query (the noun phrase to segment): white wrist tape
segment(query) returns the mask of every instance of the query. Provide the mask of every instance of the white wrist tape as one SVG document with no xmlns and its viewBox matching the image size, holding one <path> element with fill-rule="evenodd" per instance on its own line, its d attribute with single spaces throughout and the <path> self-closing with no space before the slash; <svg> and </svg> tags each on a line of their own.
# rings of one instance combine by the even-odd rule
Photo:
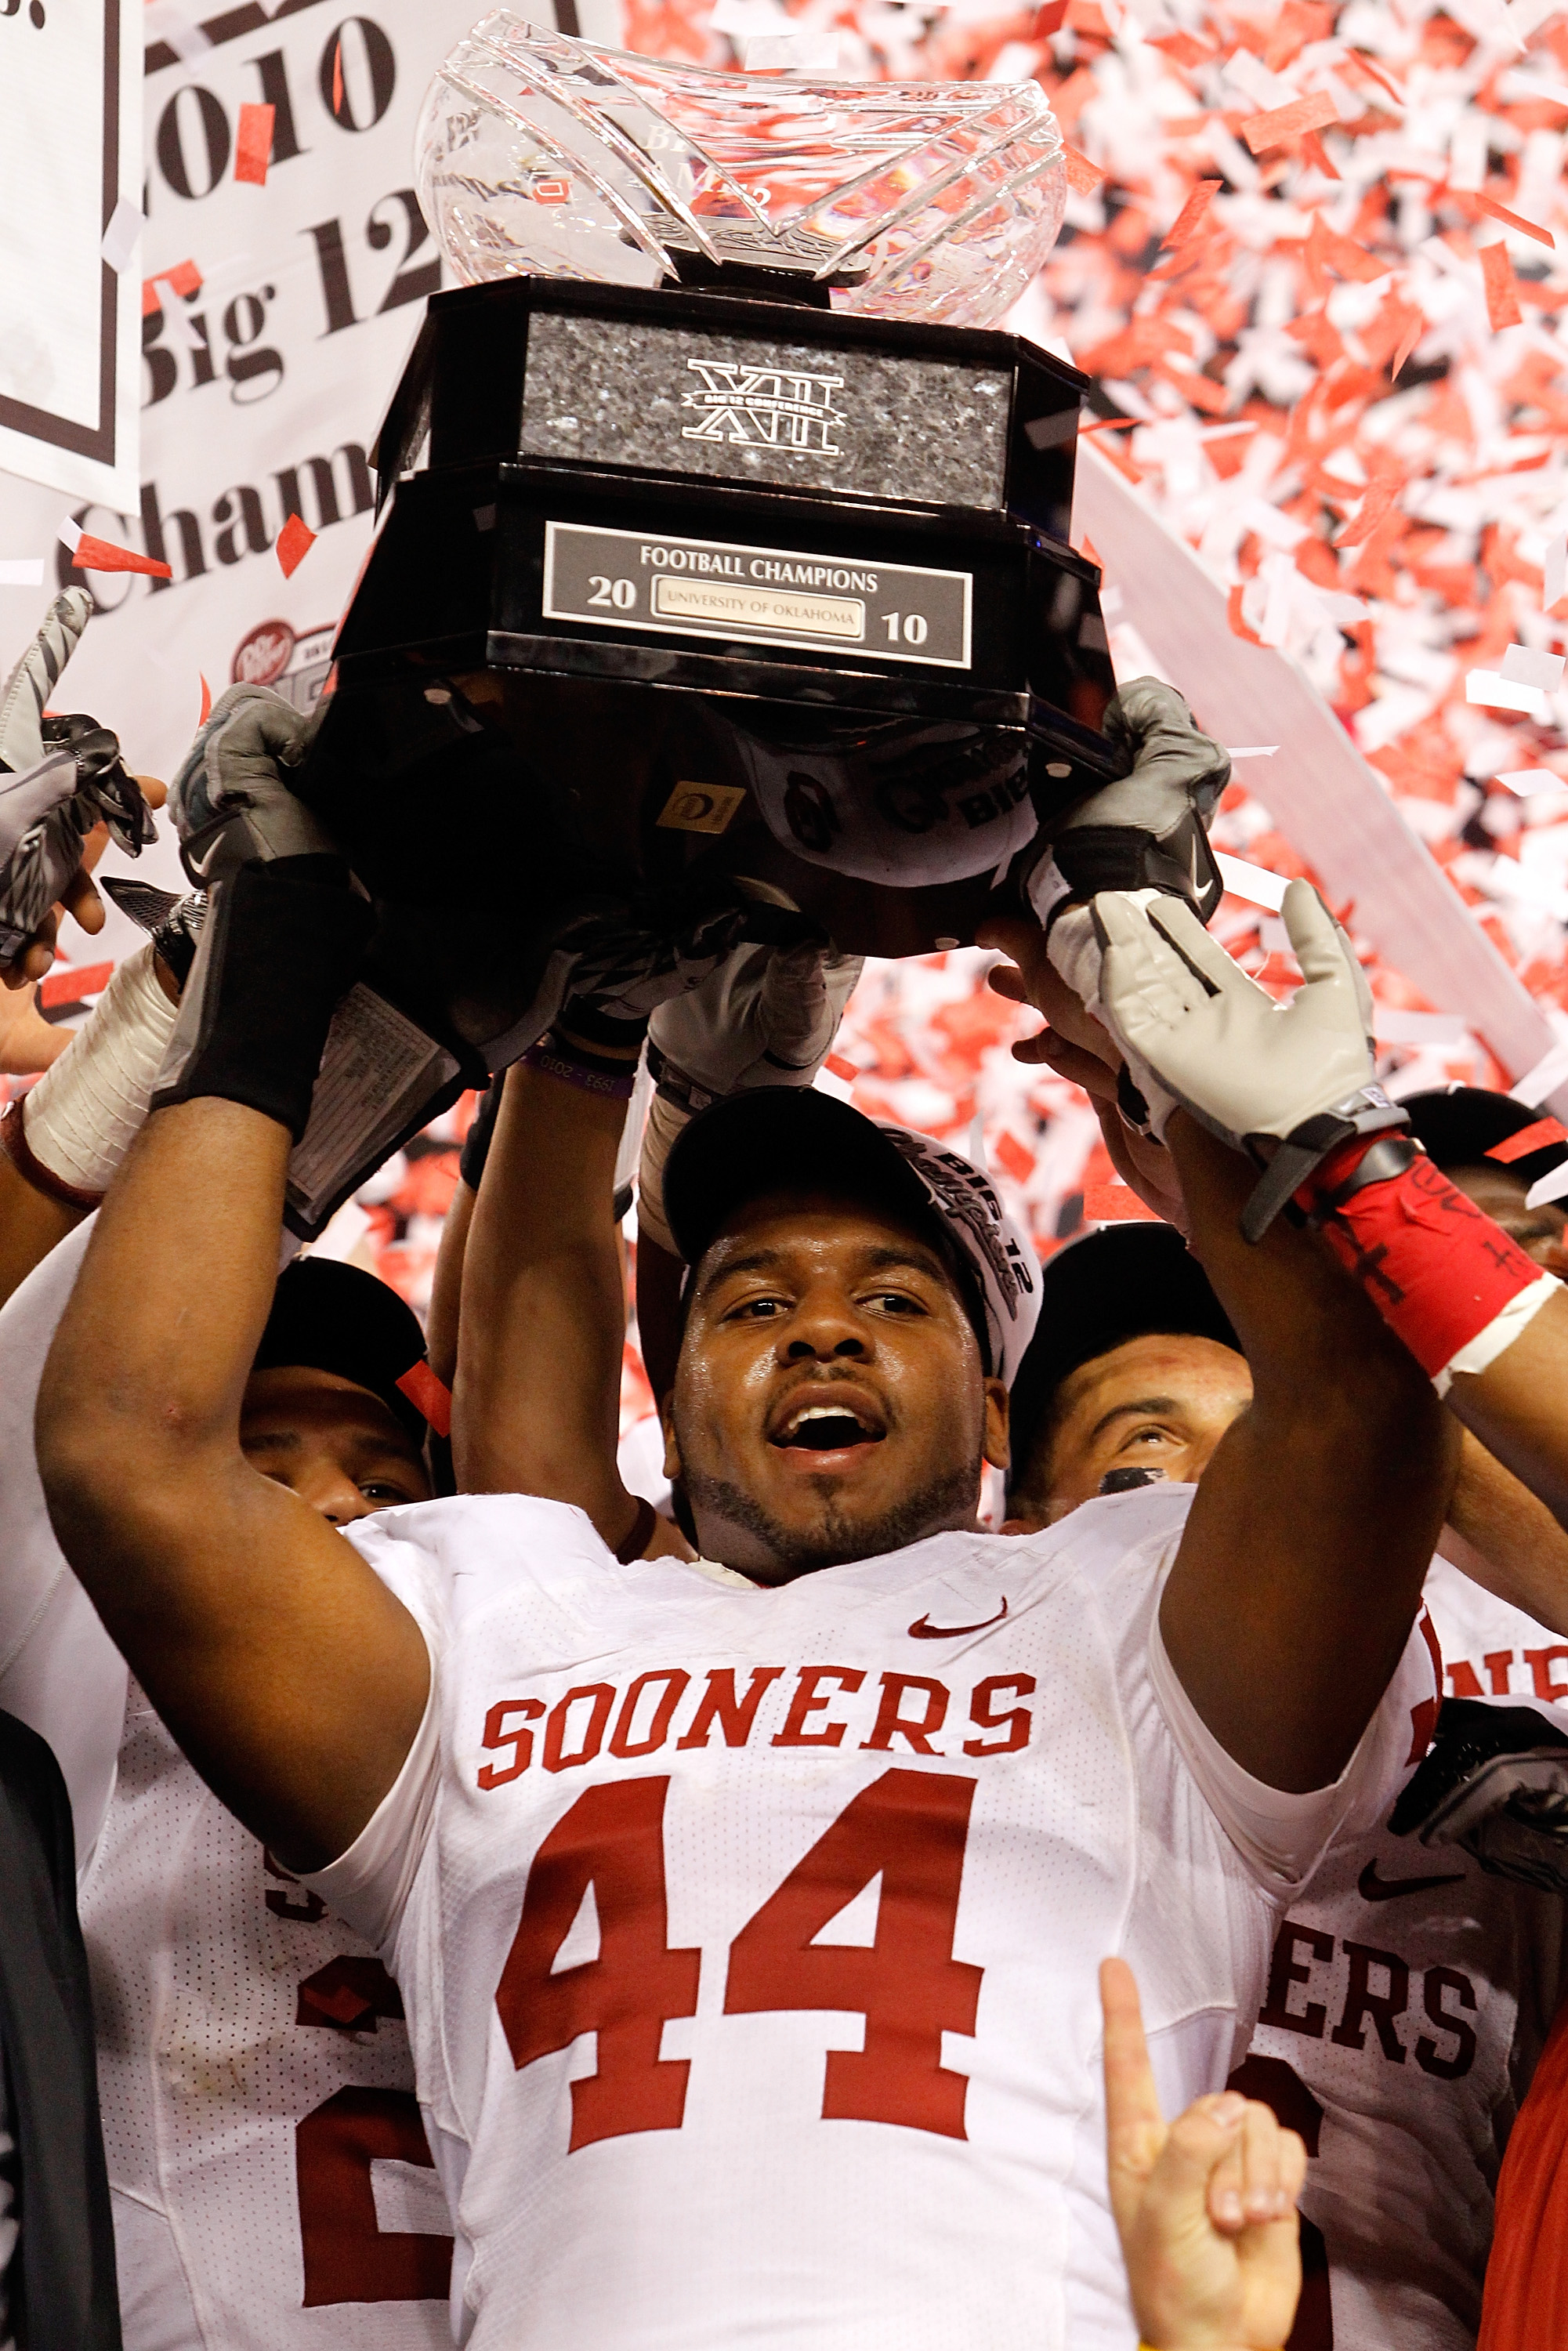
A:
<svg viewBox="0 0 1568 2351">
<path fill-rule="evenodd" d="M 637 1218 L 639 1234 L 678 1259 L 679 1252 L 664 1215 L 663 1194 L 664 1169 L 675 1139 L 690 1122 L 691 1112 L 655 1091 L 649 1104 L 646 1123 L 643 1130 L 638 1183 Z"/>
<path fill-rule="evenodd" d="M 1563 1292 L 1563 1283 L 1543 1271 L 1538 1281 L 1517 1292 L 1482 1330 L 1462 1346 L 1434 1377 L 1433 1384 L 1438 1397 L 1446 1397 L 1455 1374 L 1479 1375 L 1509 1349 L 1553 1295 Z"/>
<path fill-rule="evenodd" d="M 151 941 L 118 966 L 93 1014 L 24 1100 L 23 1126 L 27 1149 L 44 1170 L 75 1190 L 102 1196 L 143 1122 L 177 1013 L 157 980 Z"/>
</svg>

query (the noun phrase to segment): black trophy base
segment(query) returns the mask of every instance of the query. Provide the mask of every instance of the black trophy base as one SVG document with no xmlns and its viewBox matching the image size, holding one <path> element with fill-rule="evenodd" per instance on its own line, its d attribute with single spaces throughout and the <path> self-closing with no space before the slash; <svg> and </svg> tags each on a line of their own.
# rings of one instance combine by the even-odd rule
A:
<svg viewBox="0 0 1568 2351">
<path fill-rule="evenodd" d="M 438 298 L 393 415 L 431 421 L 431 469 L 402 478 L 337 645 L 337 685 L 299 788 L 340 837 L 382 913 L 377 983 L 434 1034 L 498 1067 L 540 1033 L 574 972 L 632 991 L 741 940 L 828 935 L 841 950 L 897 956 L 970 943 L 987 914 L 1011 907 L 1051 821 L 1123 768 L 1099 728 L 1114 686 L 1092 568 L 1064 543 L 1080 378 L 1012 337 L 904 327 L 705 293 L 637 293 L 526 280 Z M 974 430 L 946 458 L 912 444 L 925 371 Z M 856 436 L 852 393 L 862 383 L 881 436 Z M 380 459 L 395 475 L 418 434 L 409 423 Z M 933 489 L 964 489 L 966 500 L 915 497 L 915 459 Z M 616 437 L 640 462 L 609 462 Z"/>
</svg>

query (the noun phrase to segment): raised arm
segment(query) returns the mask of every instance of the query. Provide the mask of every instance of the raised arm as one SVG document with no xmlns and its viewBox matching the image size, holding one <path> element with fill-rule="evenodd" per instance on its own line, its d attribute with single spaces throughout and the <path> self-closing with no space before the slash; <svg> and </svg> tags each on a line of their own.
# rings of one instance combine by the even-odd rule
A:
<svg viewBox="0 0 1568 2351">
<path fill-rule="evenodd" d="M 44 1374 L 36 1421 L 38 1460 L 50 1515 L 65 1553 L 159 1711 L 216 1793 L 295 1867 L 319 1865 L 348 1847 L 392 1781 L 414 1736 L 428 1691 L 428 1655 L 415 1622 L 342 1538 L 307 1505 L 250 1467 L 238 1442 L 242 1395 L 273 1292 L 289 1145 L 303 1131 L 330 1014 L 357 971 L 371 918 L 340 860 L 311 849 L 240 864 L 219 877 L 153 1112 L 110 1192 Z"/>
<path fill-rule="evenodd" d="M 1387 1684 L 1407 1637 L 1452 1483 L 1453 1437 L 1427 1380 L 1313 1235 L 1276 1221 L 1255 1247 L 1241 1238 L 1241 1217 L 1257 1183 L 1257 1168 L 1177 1106 L 1145 1058 L 1134 1071 L 1146 1102 L 1155 1104 L 1167 1155 L 1181 1184 L 1194 1247 L 1240 1338 L 1254 1377 L 1254 1403 L 1223 1438 L 1201 1484 L 1162 1604 L 1161 1628 L 1173 1668 L 1207 1726 L 1249 1774 L 1281 1790 L 1303 1792 L 1333 1783 L 1353 1752 Z M 1054 1003 L 1040 934 L 1011 925 L 996 941 L 1016 955 L 1030 1000 Z M 1097 987 L 1122 1009 L 1132 983 L 1109 953 Z M 1186 910 L 1162 897 L 1162 919 Z"/>
<path fill-rule="evenodd" d="M 621 1548 L 643 1517 L 617 1471 L 618 1409 L 627 1311 L 613 1210 L 613 1177 L 625 1113 L 624 1099 L 584 1089 L 537 1067 L 517 1065 L 507 1075 L 464 1252 L 454 1407 L 454 1467 L 462 1491 L 528 1491 L 583 1508 L 611 1549 Z"/>
</svg>

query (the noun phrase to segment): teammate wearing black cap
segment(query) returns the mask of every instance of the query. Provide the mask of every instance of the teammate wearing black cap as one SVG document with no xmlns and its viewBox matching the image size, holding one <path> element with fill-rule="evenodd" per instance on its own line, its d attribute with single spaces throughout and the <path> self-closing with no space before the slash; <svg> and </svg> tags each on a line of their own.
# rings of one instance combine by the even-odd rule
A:
<svg viewBox="0 0 1568 2351">
<path fill-rule="evenodd" d="M 1061 1249 L 1043 1269 L 1040 1321 L 1011 1390 L 1007 1531 L 1025 1531 L 1049 1524 L 1088 1499 L 1163 1480 L 1196 1483 L 1225 1431 L 1250 1400 L 1251 1382 L 1234 1332 L 1198 1263 L 1169 1226 L 1142 1222 L 1113 1225 Z"/>
<path fill-rule="evenodd" d="M 372 1952 L 291 1877 L 206 1790 L 136 1688 L 53 1539 L 34 1466 L 32 1423 L 39 1371 L 90 1235 L 86 1228 L 59 1243 L 0 1312 L 0 1518 L 8 1534 L 0 1592 L 0 1702 L 46 1736 L 65 1771 L 74 1820 L 83 1928 L 99 2029 L 99 2071 L 126 2351 L 434 2351 L 445 2339 L 451 2227 L 429 2163 L 397 1995 Z M 445 1393 L 429 1368 L 417 1317 L 388 1287 L 357 1268 L 305 1257 L 280 1276 L 244 1389 L 237 1431 L 243 1459 L 340 1529 L 383 1507 L 429 1496 L 428 1442 L 447 1426 Z M 141 1004 L 111 991 L 56 1068 L 55 1084 L 10 1172 L 46 1213 L 23 1222 L 6 1268 L 18 1273 L 21 1240 L 79 1225 L 142 1117 L 162 1048 Z M 430 2185 L 378 2222 L 371 2166 L 389 2159 Z"/>
<path fill-rule="evenodd" d="M 1531 1206 L 1528 1195 L 1568 1161 L 1568 1132 L 1555 1116 L 1489 1090 L 1455 1085 L 1408 1096 L 1402 1102 L 1413 1132 L 1435 1164 L 1534 1261 L 1561 1280 L 1568 1279 L 1568 1250 L 1563 1242 L 1567 1191 Z"/>
</svg>

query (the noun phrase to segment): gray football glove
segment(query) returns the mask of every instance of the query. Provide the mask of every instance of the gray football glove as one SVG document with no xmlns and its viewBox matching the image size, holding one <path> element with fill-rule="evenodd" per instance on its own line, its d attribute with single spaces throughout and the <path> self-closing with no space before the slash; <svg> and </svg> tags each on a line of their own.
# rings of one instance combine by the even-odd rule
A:
<svg viewBox="0 0 1568 2351">
<path fill-rule="evenodd" d="M 12 672 L 0 696 L 0 966 L 17 960 L 78 872 L 84 840 L 99 821 L 107 823 L 115 841 L 133 857 L 155 837 L 153 822 L 136 781 L 124 768 L 117 737 L 87 716 L 45 716 L 45 706 L 87 625 L 92 604 L 83 590 L 70 590 L 55 599 L 38 632 Z"/>
<path fill-rule="evenodd" d="M 1126 1056 L 1128 1071 L 1153 1111 L 1157 1132 L 1178 1104 L 1232 1147 L 1248 1152 L 1266 1172 L 1243 1215 L 1242 1232 L 1253 1242 L 1327 1154 L 1353 1136 L 1405 1127 L 1408 1120 L 1375 1083 L 1370 992 L 1345 935 L 1309 883 L 1291 882 L 1282 901 L 1283 922 L 1304 979 L 1289 1004 L 1278 1005 L 1209 935 L 1189 906 L 1163 895 L 1105 893 L 1091 910 L 1103 944 L 1098 1013 Z"/>
<path fill-rule="evenodd" d="M 1521 1699 L 1511 1703 L 1448 1698 L 1442 1703 L 1433 1744 L 1396 1804 L 1389 1825 L 1397 1835 L 1416 1834 L 1424 1845 L 1458 1844 L 1473 1855 L 1488 1873 L 1562 1895 L 1568 1892 L 1568 1739 L 1552 1708 Z"/>
<path fill-rule="evenodd" d="M 286 774 L 299 765 L 314 734 L 315 721 L 305 717 L 284 697 L 262 686 L 240 684 L 225 691 L 190 748 L 171 789 L 168 807 L 180 839 L 183 863 L 193 883 L 206 888 L 250 860 L 337 852 L 337 845 L 310 810 L 291 790 Z"/>
<path fill-rule="evenodd" d="M 810 1085 L 830 1051 L 846 1004 L 862 969 L 863 957 L 841 954 L 819 938 L 781 949 L 748 944 L 736 948 L 695 987 L 656 1007 L 649 1026 L 649 1063 L 657 1081 L 644 1134 L 639 1178 L 639 1225 L 659 1244 L 675 1254 L 662 1207 L 663 1169 L 674 1138 L 695 1114 L 729 1093 L 758 1087 Z"/>
</svg>

